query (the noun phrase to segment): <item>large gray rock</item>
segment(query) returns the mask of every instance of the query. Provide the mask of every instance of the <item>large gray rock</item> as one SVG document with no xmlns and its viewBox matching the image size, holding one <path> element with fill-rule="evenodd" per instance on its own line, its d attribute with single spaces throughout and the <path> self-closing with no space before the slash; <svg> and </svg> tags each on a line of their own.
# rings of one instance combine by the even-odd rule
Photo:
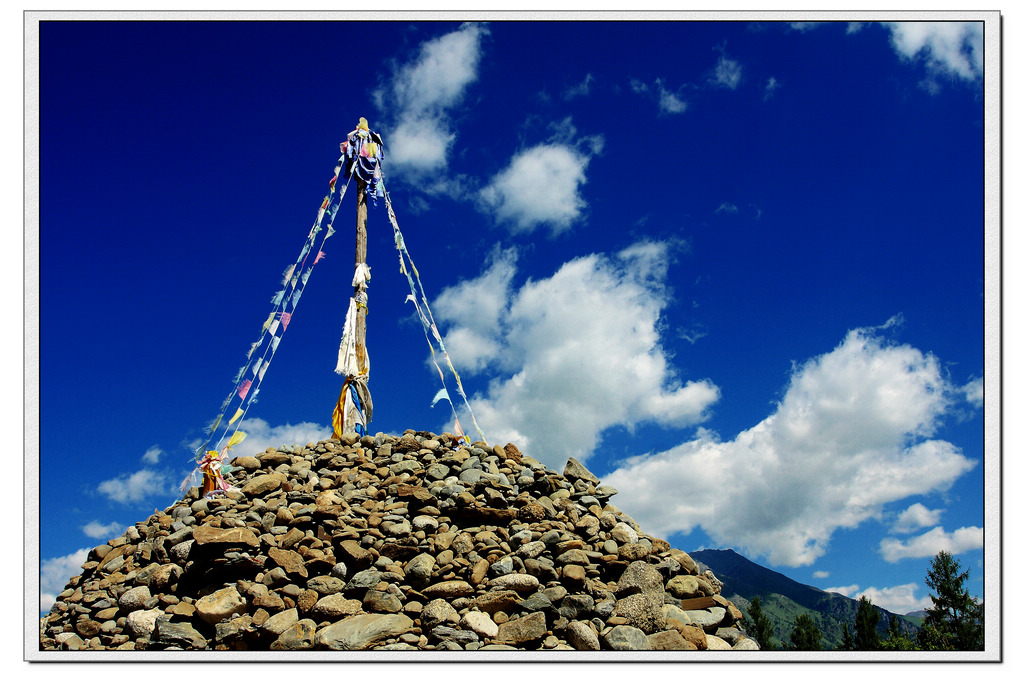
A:
<svg viewBox="0 0 1024 682">
<path fill-rule="evenodd" d="M 352 616 L 317 631 L 315 638 L 316 646 L 333 650 L 356 651 L 367 649 L 380 642 L 390 638 L 395 638 L 413 629 L 414 621 L 403 614 L 367 614 Z"/>
<path fill-rule="evenodd" d="M 607 634 L 604 639 L 607 648 L 618 651 L 634 651 L 651 650 L 651 646 L 645 633 L 637 628 L 626 625 L 620 625 L 613 628 Z"/>
<path fill-rule="evenodd" d="M 576 650 L 591 651 L 600 650 L 600 643 L 597 635 L 589 624 L 574 620 L 570 622 L 566 630 L 565 636 L 566 642 Z"/>
<path fill-rule="evenodd" d="M 206 649 L 207 641 L 190 623 L 176 623 L 161 618 L 157 620 L 152 638 L 162 644 L 178 646 L 184 649 Z"/>
</svg>

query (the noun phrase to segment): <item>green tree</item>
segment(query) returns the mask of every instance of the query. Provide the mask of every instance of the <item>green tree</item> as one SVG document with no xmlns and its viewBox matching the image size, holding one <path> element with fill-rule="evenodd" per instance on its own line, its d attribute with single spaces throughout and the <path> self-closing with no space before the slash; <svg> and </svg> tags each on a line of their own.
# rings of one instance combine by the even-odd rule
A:
<svg viewBox="0 0 1024 682">
<path fill-rule="evenodd" d="M 816 651 L 821 650 L 821 633 L 811 617 L 807 614 L 799 614 L 796 618 L 794 628 L 790 635 L 793 649 L 803 651 Z"/>
<path fill-rule="evenodd" d="M 866 596 L 862 595 L 860 599 L 855 617 L 854 649 L 860 651 L 875 651 L 880 649 L 880 639 L 877 628 L 880 619 L 880 615 L 877 609 Z"/>
<path fill-rule="evenodd" d="M 774 627 L 768 617 L 763 611 L 760 602 L 759 597 L 754 597 L 750 604 L 749 613 L 752 625 L 752 633 L 755 639 L 759 644 L 762 651 L 775 649 L 771 643 L 771 637 L 774 631 Z"/>
<path fill-rule="evenodd" d="M 919 646 L 903 632 L 896 617 L 889 618 L 889 625 L 886 637 L 880 644 L 882 650 L 891 651 L 904 651 L 919 650 Z"/>
<path fill-rule="evenodd" d="M 840 650 L 854 650 L 854 640 L 846 622 L 842 622 L 842 642 L 840 646 Z"/>
<path fill-rule="evenodd" d="M 932 560 L 925 582 L 934 592 L 930 595 L 934 606 L 926 610 L 926 616 L 918 638 L 919 644 L 926 649 L 969 651 L 984 649 L 984 620 L 983 605 L 967 592 L 965 585 L 969 575 L 969 570 L 961 570 L 960 564 L 949 552 L 940 551 Z"/>
</svg>

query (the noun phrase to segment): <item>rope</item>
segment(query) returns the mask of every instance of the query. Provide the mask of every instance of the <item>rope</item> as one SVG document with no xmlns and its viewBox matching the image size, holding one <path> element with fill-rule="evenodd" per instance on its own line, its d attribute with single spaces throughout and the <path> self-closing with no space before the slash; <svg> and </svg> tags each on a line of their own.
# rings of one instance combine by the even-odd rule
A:
<svg viewBox="0 0 1024 682">
<path fill-rule="evenodd" d="M 328 195 L 324 198 L 312 227 L 295 262 L 285 272 L 282 290 L 276 293 L 272 301 L 274 308 L 264 323 L 257 341 L 252 344 L 247 355 L 247 364 L 240 369 L 234 380 L 234 387 L 220 407 L 220 413 L 208 431 L 208 438 L 196 451 L 197 462 L 217 434 L 230 404 L 237 395 L 240 399 L 239 405 L 227 423 L 214 448 L 218 449 L 230 432 L 232 440 L 238 432 L 248 410 L 254 402 L 267 369 L 285 332 L 314 267 L 319 260 L 326 240 L 334 233 L 333 222 L 351 181 L 351 173 L 335 199 L 338 180 L 344 161 L 342 156 L 335 168 Z M 323 231 L 322 225 L 325 214 L 328 218 L 327 227 L 309 267 L 304 269 L 316 242 L 317 234 Z M 255 381 L 246 378 L 251 370 Z M 271 341 L 264 346 L 264 340 L 269 337 Z M 262 354 L 255 353 L 263 346 Z M 229 427 L 236 423 L 233 430 Z"/>
<path fill-rule="evenodd" d="M 399 271 L 406 275 L 411 294 L 405 299 L 413 303 L 424 330 L 425 335 L 431 354 L 431 359 L 438 372 L 443 389 L 435 396 L 435 402 L 442 398 L 447 399 L 452 408 L 455 425 L 458 435 L 463 435 L 456 410 L 448 392 L 443 372 L 437 362 L 434 345 L 430 337 L 434 337 L 450 371 L 455 378 L 459 394 L 463 399 L 471 417 L 474 426 L 482 441 L 486 443 L 486 438 L 478 424 L 465 392 L 460 378 L 449 356 L 435 322 L 418 272 L 405 244 L 404 238 L 400 230 L 388 192 L 382 177 L 381 184 L 389 220 L 393 228 L 396 247 L 399 253 Z M 421 294 L 417 301 L 417 285 Z M 405 267 L 407 258 L 409 267 Z M 415 275 L 415 285 L 412 279 Z"/>
</svg>

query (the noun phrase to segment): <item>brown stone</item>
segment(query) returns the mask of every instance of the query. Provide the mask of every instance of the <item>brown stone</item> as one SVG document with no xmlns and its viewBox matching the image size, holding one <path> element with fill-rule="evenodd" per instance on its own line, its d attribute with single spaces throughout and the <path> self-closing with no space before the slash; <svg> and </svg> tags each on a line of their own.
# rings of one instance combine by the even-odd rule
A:
<svg viewBox="0 0 1024 682">
<path fill-rule="evenodd" d="M 258 547 L 260 543 L 257 535 L 250 528 L 217 528 L 207 525 L 197 526 L 193 531 L 192 537 L 196 545 L 203 546 L 237 546 Z"/>
<path fill-rule="evenodd" d="M 697 626 L 687 625 L 680 625 L 675 628 L 685 640 L 693 644 L 699 650 L 707 650 L 707 641 L 703 629 Z"/>
<path fill-rule="evenodd" d="M 242 487 L 241 492 L 246 495 L 251 497 L 260 496 L 277 489 L 289 479 L 283 474 L 274 473 L 254 477 Z"/>
<path fill-rule="evenodd" d="M 511 612 L 521 600 L 517 592 L 509 590 L 497 590 L 488 592 L 478 597 L 474 600 L 473 605 L 481 611 L 492 614 L 500 612 Z"/>
<path fill-rule="evenodd" d="M 692 643 L 685 640 L 678 631 L 671 629 L 654 633 L 648 635 L 648 640 L 652 650 L 696 650 L 696 646 Z"/>
<path fill-rule="evenodd" d="M 516 644 L 522 644 L 539 639 L 544 636 L 547 630 L 544 612 L 535 612 L 517 619 L 508 621 L 500 625 L 496 640 Z"/>
<path fill-rule="evenodd" d="M 267 554 L 271 560 L 286 571 L 286 573 L 297 575 L 301 577 L 308 577 L 308 573 L 301 555 L 295 551 L 280 549 L 275 547 L 268 550 Z"/>
</svg>

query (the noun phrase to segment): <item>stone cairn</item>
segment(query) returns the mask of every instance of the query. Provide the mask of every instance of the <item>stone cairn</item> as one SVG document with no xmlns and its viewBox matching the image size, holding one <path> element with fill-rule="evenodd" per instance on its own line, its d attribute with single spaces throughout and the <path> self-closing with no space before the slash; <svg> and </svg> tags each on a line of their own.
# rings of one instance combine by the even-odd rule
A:
<svg viewBox="0 0 1024 682">
<path fill-rule="evenodd" d="M 571 458 L 561 475 L 509 445 L 456 445 L 455 435 L 408 431 L 403 436 L 354 436 L 302 446 L 270 448 L 257 456 L 236 458 L 226 480 L 239 488 L 220 497 L 202 498 L 194 487 L 181 500 L 91 551 L 80 575 L 73 577 L 40 624 L 40 650 L 483 651 L 580 651 L 757 650 L 759 645 L 743 632 L 740 610 L 720 595 L 721 584 L 709 570 L 702 573 L 688 554 L 642 531 L 634 520 L 608 502 L 616 492 Z"/>
</svg>

